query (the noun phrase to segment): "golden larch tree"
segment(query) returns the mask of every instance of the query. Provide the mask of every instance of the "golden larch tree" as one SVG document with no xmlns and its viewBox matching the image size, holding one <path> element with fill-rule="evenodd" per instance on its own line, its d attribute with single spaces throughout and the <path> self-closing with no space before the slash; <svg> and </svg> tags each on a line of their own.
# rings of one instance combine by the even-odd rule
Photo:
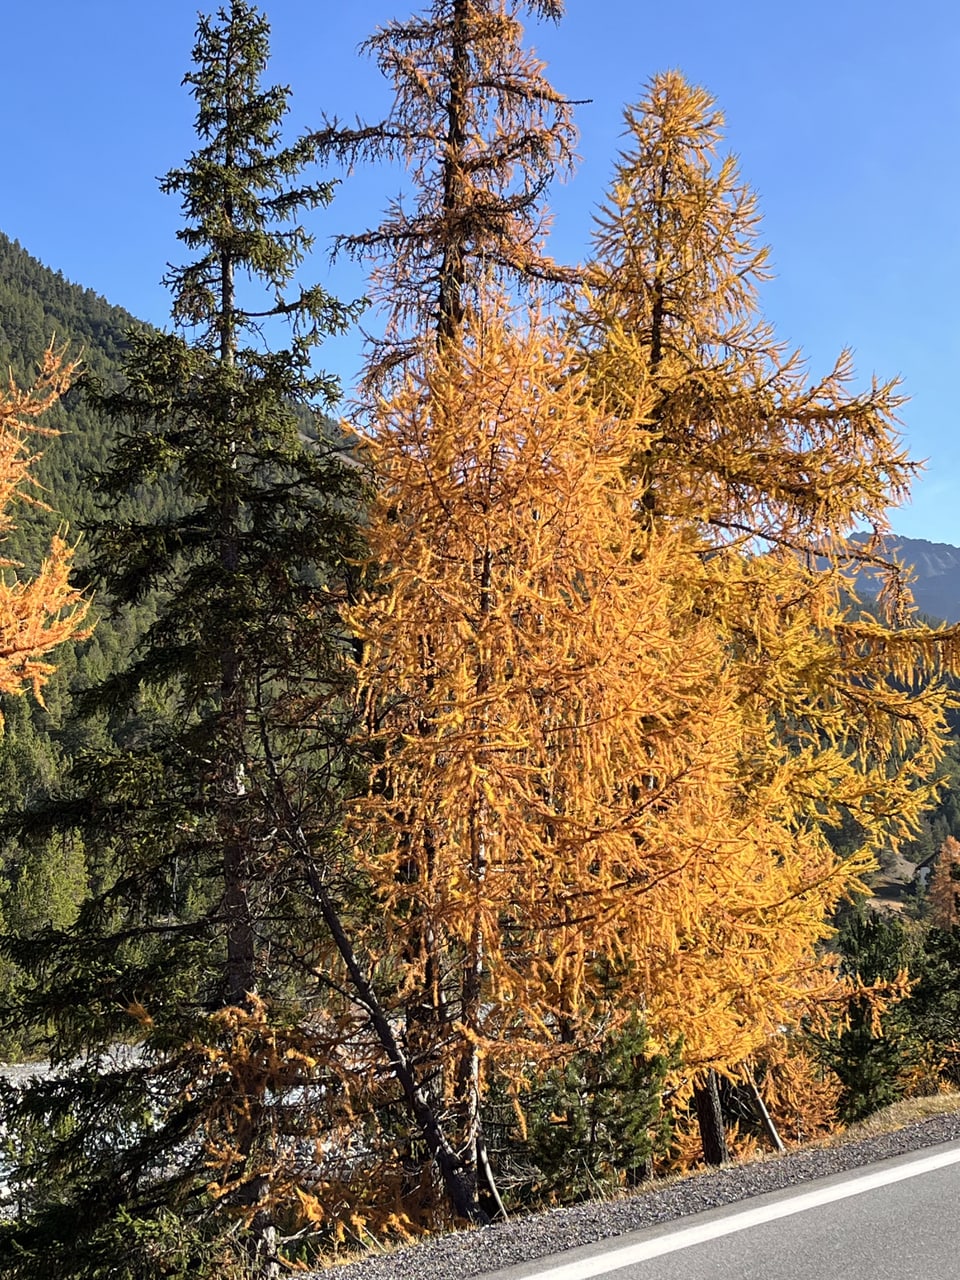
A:
<svg viewBox="0 0 960 1280">
<path fill-rule="evenodd" d="M 758 243 L 758 205 L 731 158 L 719 158 L 723 119 L 709 95 L 672 72 L 654 78 L 642 103 L 626 113 L 626 144 L 597 222 L 588 291 L 576 314 L 584 363 L 598 401 L 633 416 L 638 385 L 648 389 L 647 415 L 639 419 L 629 471 L 636 484 L 635 534 L 639 549 L 656 528 L 685 528 L 700 541 L 701 568 L 690 607 L 715 630 L 740 725 L 738 752 L 726 791 L 741 826 L 794 870 L 794 908 L 809 920 L 806 939 L 758 915 L 748 957 L 734 946 L 717 949 L 711 965 L 730 970 L 729 980 L 690 965 L 671 995 L 662 985 L 647 998 L 684 1037 L 688 1063 L 734 1071 L 772 1025 L 758 988 L 736 994 L 718 1024 L 705 991 L 736 989 L 733 971 L 767 963 L 781 966 L 784 997 L 818 969 L 814 946 L 826 927 L 813 921 L 881 850 L 916 825 L 945 737 L 943 673 L 957 667 L 957 629 L 937 632 L 910 622 L 910 600 L 894 568 L 849 536 L 859 528 L 888 529 L 888 506 L 903 500 L 915 468 L 900 445 L 896 415 L 902 399 L 894 382 L 855 392 L 847 353 L 826 377 L 810 382 L 801 356 L 784 351 L 757 310 L 757 288 L 766 275 L 767 250 Z M 855 570 L 866 561 L 884 576 L 885 620 L 857 611 Z M 858 855 L 843 863 L 832 852 L 827 833 L 852 818 L 863 834 Z M 701 830 L 705 843 L 719 847 L 727 835 L 705 810 Z M 790 1024 L 789 1000 L 774 999 L 780 1023 Z M 742 876 L 743 866 L 727 862 L 731 876 Z M 755 880 L 740 882 L 745 901 Z"/>
<path fill-rule="evenodd" d="M 0 582 L 0 693 L 17 694 L 28 688 L 40 699 L 42 686 L 55 669 L 46 657 L 53 649 L 78 633 L 89 606 L 69 580 L 73 549 L 58 535 L 35 576 L 26 582 L 16 577 L 17 564 L 8 560 L 0 562 L 4 572 Z M 31 443 L 36 436 L 53 433 L 37 423 L 69 387 L 79 363 L 66 361 L 65 352 L 51 347 L 45 352 L 35 384 L 25 391 L 10 377 L 6 390 L 0 394 L 0 536 L 13 525 L 12 506 L 18 499 L 36 503 L 40 501 L 29 472 L 36 457 Z"/>
<path fill-rule="evenodd" d="M 450 377 L 456 379 L 465 329 L 492 290 L 526 298 L 574 278 L 545 254 L 543 191 L 555 172 L 570 169 L 574 136 L 570 103 L 551 86 L 538 59 L 524 47 L 523 15 L 555 20 L 563 13 L 560 0 L 432 0 L 421 13 L 380 27 L 364 45 L 393 89 L 393 104 L 386 120 L 344 129 L 335 120 L 316 136 L 322 147 L 345 162 L 391 160 L 404 167 L 411 188 L 390 204 L 378 226 L 340 239 L 338 249 L 371 263 L 370 297 L 383 309 L 384 333 L 371 343 L 359 405 L 360 416 L 379 423 L 379 398 L 404 385 L 404 369 L 413 361 L 421 377 L 427 364 L 440 354 Z M 437 938 L 425 923 L 418 942 L 415 903 L 407 946 L 428 954 L 419 991 L 408 980 L 404 1030 L 414 1060 L 430 1061 L 446 1014 L 431 1006 L 442 961 Z M 442 1071 L 436 1063 L 422 1068 L 423 1079 L 433 1082 Z M 427 737 L 431 724 L 424 718 L 418 732 Z M 416 874 L 413 861 L 406 861 L 404 875 Z"/>
<path fill-rule="evenodd" d="M 604 397 L 631 400 L 637 379 L 651 382 L 655 444 L 636 453 L 633 469 L 643 484 L 646 507 L 665 518 L 694 519 L 712 545 L 773 546 L 837 557 L 857 554 L 844 540 L 854 521 L 886 530 L 888 508 L 903 500 L 917 468 L 902 449 L 896 429 L 896 412 L 903 401 L 894 382 L 876 383 L 863 394 L 850 391 L 851 356 L 845 351 L 827 376 L 811 383 L 801 353 L 786 351 L 758 311 L 758 287 L 767 277 L 768 250 L 758 242 L 760 220 L 755 193 L 742 181 L 733 157 L 718 155 L 724 118 L 709 95 L 673 71 L 654 78 L 639 106 L 626 110 L 626 141 L 605 202 L 597 215 L 587 301 L 578 311 L 588 362 Z"/>
<path fill-rule="evenodd" d="M 379 587 L 349 614 L 365 648 L 359 683 L 383 749 L 352 819 L 359 855 L 380 902 L 399 1003 L 423 993 L 431 1008 L 451 1142 L 475 1173 L 485 1165 L 479 1100 L 494 1075 L 520 1096 L 531 1063 L 574 1051 L 639 1008 L 660 1045 L 684 1039 L 684 1073 L 737 1064 L 834 984 L 815 952 L 829 911 L 868 863 L 866 856 L 842 863 L 790 793 L 806 761 L 773 749 L 744 710 L 743 671 L 730 657 L 730 635 L 699 610 L 715 572 L 696 529 L 659 522 L 639 532 L 635 518 L 641 486 L 631 467 L 650 408 L 642 382 L 631 414 L 612 412 L 591 395 L 589 377 L 553 323 L 539 314 L 523 321 L 492 301 L 485 313 L 466 317 L 455 361 L 449 347 L 427 355 L 381 409 L 370 451 L 380 486 L 370 525 L 371 552 L 385 568 Z M 745 583 L 762 584 L 764 571 L 739 560 Z M 841 797 L 845 782 L 841 751 L 832 766 Z"/>
</svg>

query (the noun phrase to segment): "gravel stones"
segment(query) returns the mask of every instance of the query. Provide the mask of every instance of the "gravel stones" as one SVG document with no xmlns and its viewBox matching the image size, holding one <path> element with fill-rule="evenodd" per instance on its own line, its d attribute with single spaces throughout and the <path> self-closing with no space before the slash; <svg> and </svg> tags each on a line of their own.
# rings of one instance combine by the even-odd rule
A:
<svg viewBox="0 0 960 1280">
<path fill-rule="evenodd" d="M 619 1200 L 583 1204 L 521 1217 L 474 1230 L 436 1237 L 391 1253 L 327 1270 L 337 1280 L 466 1280 L 535 1259 L 803 1183 L 960 1138 L 960 1113 L 948 1113 L 889 1133 L 829 1148 L 810 1148 L 701 1174 L 659 1188 L 655 1183 Z"/>
</svg>

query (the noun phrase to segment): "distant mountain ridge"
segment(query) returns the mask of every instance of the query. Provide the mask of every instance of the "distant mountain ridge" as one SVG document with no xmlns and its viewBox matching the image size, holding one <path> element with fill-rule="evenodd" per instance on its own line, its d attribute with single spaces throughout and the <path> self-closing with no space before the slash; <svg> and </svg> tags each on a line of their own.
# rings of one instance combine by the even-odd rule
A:
<svg viewBox="0 0 960 1280">
<path fill-rule="evenodd" d="M 911 589 L 918 608 L 931 617 L 953 623 L 960 621 L 960 548 L 949 544 L 932 542 L 924 539 L 911 539 L 892 534 L 882 538 L 882 550 L 884 555 L 906 566 L 912 566 L 914 575 Z M 871 575 L 865 573 L 862 580 L 863 595 L 872 594 L 871 587 L 876 588 Z M 855 540 L 866 542 L 869 534 L 855 535 Z"/>
</svg>

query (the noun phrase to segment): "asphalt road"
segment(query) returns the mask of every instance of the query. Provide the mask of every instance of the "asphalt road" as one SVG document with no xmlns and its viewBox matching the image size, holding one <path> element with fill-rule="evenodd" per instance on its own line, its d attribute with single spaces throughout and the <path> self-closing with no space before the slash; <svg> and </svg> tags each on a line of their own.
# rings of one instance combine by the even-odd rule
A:
<svg viewBox="0 0 960 1280">
<path fill-rule="evenodd" d="M 587 1280 L 598 1275 L 622 1280 L 958 1280 L 960 1269 L 960 1144 L 952 1143 L 776 1193 L 658 1227 L 621 1236 L 611 1241 L 492 1273 L 484 1280 Z"/>
</svg>

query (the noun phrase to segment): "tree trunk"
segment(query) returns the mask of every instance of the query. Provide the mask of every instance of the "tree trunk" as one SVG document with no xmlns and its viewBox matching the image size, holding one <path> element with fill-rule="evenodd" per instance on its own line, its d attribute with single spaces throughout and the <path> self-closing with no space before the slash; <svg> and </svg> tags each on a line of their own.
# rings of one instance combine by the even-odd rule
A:
<svg viewBox="0 0 960 1280">
<path fill-rule="evenodd" d="M 400 1085 L 413 1118 L 438 1168 L 454 1215 L 467 1221 L 481 1223 L 488 1220 L 478 1203 L 475 1173 L 449 1143 L 435 1107 L 417 1080 L 412 1065 L 395 1036 L 388 1017 L 360 965 L 333 901 L 313 863 L 308 846 L 300 831 L 293 831 L 293 845 L 302 851 L 306 873 L 318 907 L 350 976 L 356 1000 L 366 1010 L 381 1046 L 388 1058 L 391 1069 Z"/>
<path fill-rule="evenodd" d="M 480 1109 L 481 1073 L 480 1028 L 485 950 L 481 902 L 488 870 L 488 829 L 490 821 L 489 805 L 481 786 L 474 800 L 470 821 L 470 876 L 476 900 L 470 941 L 462 970 L 460 1019 L 463 1029 L 456 1087 L 456 1108 L 459 1126 L 458 1146 L 476 1188 L 481 1165 L 482 1142 Z M 480 751 L 487 745 L 487 714 L 484 704 L 489 688 L 489 671 L 483 656 L 483 627 L 491 612 L 493 557 L 490 548 L 485 548 L 479 559 L 479 610 L 480 624 L 476 694 L 479 711 Z M 494 1192 L 492 1173 L 489 1180 Z"/>
<path fill-rule="evenodd" d="M 442 206 L 444 222 L 437 314 L 437 342 L 439 350 L 459 336 L 464 316 L 464 289 L 466 281 L 466 243 L 457 218 L 462 217 L 465 201 L 463 164 L 467 141 L 467 101 L 469 70 L 467 19 L 469 9 L 468 0 L 453 0 L 446 148 L 443 169 L 443 189 Z"/>
<path fill-rule="evenodd" d="M 284 832 L 290 848 L 299 856 L 316 905 L 348 972 L 355 1000 L 367 1013 L 372 1028 L 390 1064 L 390 1068 L 401 1087 L 410 1113 L 440 1174 L 453 1216 L 469 1222 L 485 1223 L 490 1220 L 478 1202 L 476 1180 L 448 1139 L 437 1109 L 417 1079 L 414 1067 L 395 1034 L 389 1018 L 360 962 L 323 878 L 315 866 L 312 852 L 277 772 L 274 760 L 268 749 L 266 761 L 273 785 L 279 825 Z"/>
<path fill-rule="evenodd" d="M 752 1096 L 763 1126 L 774 1148 L 779 1154 L 783 1154 L 786 1149 L 762 1096 L 753 1073 L 749 1068 L 745 1068 L 745 1079 Z"/>
<path fill-rule="evenodd" d="M 265 1206 L 255 1208 L 248 1230 L 246 1241 L 252 1276 L 257 1280 L 281 1280 L 281 1265 L 277 1249 L 277 1232 L 271 1208 Z M 246 1183 L 238 1203 L 249 1209 L 260 1204 L 268 1198 L 271 1188 L 271 1177 L 265 1174 Z"/>
<path fill-rule="evenodd" d="M 711 1070 L 707 1073 L 704 1084 L 695 1086 L 694 1097 L 705 1162 L 711 1165 L 718 1166 L 729 1161 L 730 1157 L 724 1130 L 718 1084 L 715 1071 Z"/>
</svg>

